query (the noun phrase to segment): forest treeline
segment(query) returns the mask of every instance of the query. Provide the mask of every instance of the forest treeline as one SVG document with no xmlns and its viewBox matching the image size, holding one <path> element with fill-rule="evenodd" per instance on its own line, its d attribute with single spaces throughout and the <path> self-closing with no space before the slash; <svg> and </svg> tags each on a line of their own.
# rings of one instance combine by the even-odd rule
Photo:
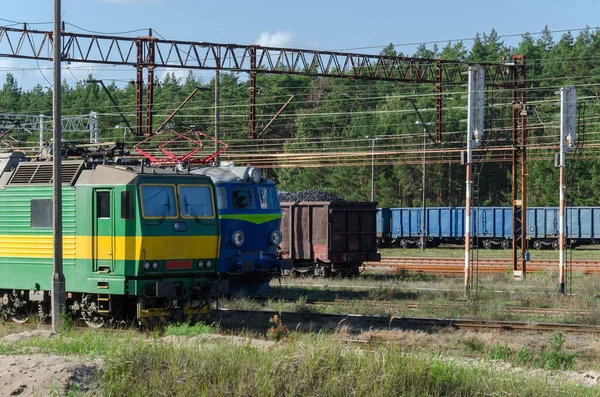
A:
<svg viewBox="0 0 600 397">
<path fill-rule="evenodd" d="M 333 148 L 365 152 L 360 165 L 350 163 L 345 166 L 275 168 L 266 170 L 266 174 L 277 182 L 281 190 L 293 192 L 305 189 L 323 189 L 352 202 L 369 200 L 371 196 L 371 146 L 376 145 L 377 150 L 398 152 L 397 161 L 375 166 L 375 199 L 382 206 L 420 206 L 422 202 L 422 167 L 418 153 L 423 141 L 423 126 L 416 124 L 419 114 L 427 122 L 435 121 L 435 86 L 427 84 L 413 84 L 309 77 L 290 75 L 258 74 L 257 125 L 259 132 L 290 97 L 295 97 L 266 131 L 264 140 L 253 142 L 254 147 L 266 152 L 315 153 Z M 470 48 L 461 41 L 451 42 L 442 47 L 420 45 L 413 54 L 398 53 L 391 43 L 381 54 L 476 62 L 509 62 L 514 54 L 525 54 L 527 65 L 527 101 L 534 106 L 528 118 L 529 152 L 527 193 L 529 206 L 552 206 L 558 204 L 558 170 L 554 165 L 554 155 L 558 149 L 558 90 L 564 85 L 575 85 L 578 91 L 578 148 L 568 156 L 568 195 L 573 205 L 598 205 L 600 201 L 600 164 L 595 147 L 599 121 L 600 31 L 588 29 L 564 34 L 556 40 L 547 27 L 540 35 L 524 34 L 516 47 L 507 46 L 494 30 L 487 34 L 478 34 Z M 427 164 L 426 187 L 428 206 L 464 205 L 465 167 L 457 162 L 458 154 L 448 155 L 452 149 L 464 148 L 466 125 L 466 87 L 453 87 L 444 91 L 443 144 L 427 143 L 427 150 L 431 151 Z M 489 148 L 476 155 L 475 198 L 478 205 L 511 205 L 511 158 L 500 158 L 492 148 L 511 146 L 510 90 L 490 90 L 486 95 L 486 136 Z M 190 72 L 187 78 L 180 79 L 168 72 L 155 87 L 154 102 L 155 128 L 197 87 L 202 88 L 173 120 L 177 128 L 194 127 L 210 135 L 214 133 L 214 80 L 198 77 Z M 81 81 L 71 85 L 65 80 L 62 97 L 62 115 L 78 115 L 97 112 L 102 140 L 123 140 L 122 120 L 99 84 Z M 245 75 L 220 73 L 220 137 L 238 153 L 244 151 L 248 129 L 248 81 Z M 52 115 L 52 90 L 38 84 L 29 90 L 22 89 L 13 74 L 8 73 L 0 94 L 0 113 L 39 114 Z M 108 88 L 133 126 L 135 122 L 135 85 L 107 81 Z M 84 139 L 88 134 L 65 134 L 65 139 Z M 130 145 L 136 138 L 130 135 L 125 137 Z M 375 142 L 366 136 L 382 138 Z M 32 135 L 29 139 L 33 142 L 38 138 Z"/>
</svg>

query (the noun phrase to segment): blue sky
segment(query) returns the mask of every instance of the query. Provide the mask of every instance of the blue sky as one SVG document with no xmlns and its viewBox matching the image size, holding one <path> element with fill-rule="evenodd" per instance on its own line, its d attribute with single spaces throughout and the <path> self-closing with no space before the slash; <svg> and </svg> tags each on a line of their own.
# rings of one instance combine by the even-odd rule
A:
<svg viewBox="0 0 600 397">
<path fill-rule="evenodd" d="M 553 31 L 582 28 L 586 26 L 595 27 L 599 24 L 600 0 L 573 0 L 567 3 L 554 0 L 508 0 L 501 2 L 464 0 L 460 2 L 445 0 L 416 1 L 388 0 L 376 2 L 351 0 L 257 1 L 147 0 L 62 0 L 62 15 L 69 31 L 81 32 L 85 29 L 94 32 L 112 34 L 143 29 L 126 36 L 147 35 L 147 28 L 153 28 L 156 35 L 169 39 L 244 44 L 256 44 L 326 50 L 351 50 L 355 52 L 376 53 L 389 43 L 400 44 L 472 38 L 477 34 L 495 29 L 501 35 L 541 31 L 546 24 Z M 52 30 L 54 0 L 3 0 L 0 25 L 7 26 L 14 25 L 9 21 L 30 23 L 33 29 Z M 27 89 L 37 83 L 49 86 L 41 74 L 51 79 L 51 63 L 43 61 L 40 65 L 22 60 L 0 58 L 0 81 L 4 81 L 7 72 L 12 72 L 20 85 Z M 134 69 L 79 66 L 63 70 L 63 77 L 70 85 L 92 73 L 95 77 L 125 81 L 135 78 Z M 398 50 L 411 55 L 416 46 L 398 46 Z M 519 37 L 506 37 L 505 42 L 512 45 L 518 43 Z M 213 75 L 209 73 L 201 76 L 207 79 Z M 559 39 L 561 33 L 555 33 L 555 39 Z M 464 40 L 468 47 L 472 41 Z M 187 72 L 179 72 L 182 78 Z"/>
</svg>

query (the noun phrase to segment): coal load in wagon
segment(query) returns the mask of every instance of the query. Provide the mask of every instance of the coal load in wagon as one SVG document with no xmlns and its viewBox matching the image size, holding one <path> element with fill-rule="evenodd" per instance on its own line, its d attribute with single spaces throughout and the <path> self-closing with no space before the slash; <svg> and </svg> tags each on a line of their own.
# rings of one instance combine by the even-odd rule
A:
<svg viewBox="0 0 600 397">
<path fill-rule="evenodd" d="M 334 194 L 320 190 L 303 190 L 295 193 L 280 191 L 278 191 L 279 202 L 344 202 L 344 200 Z"/>
</svg>

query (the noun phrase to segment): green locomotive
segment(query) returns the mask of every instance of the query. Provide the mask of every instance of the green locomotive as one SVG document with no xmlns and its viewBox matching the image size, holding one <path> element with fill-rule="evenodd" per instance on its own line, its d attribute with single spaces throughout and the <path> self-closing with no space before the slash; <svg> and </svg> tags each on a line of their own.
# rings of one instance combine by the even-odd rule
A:
<svg viewBox="0 0 600 397">
<path fill-rule="evenodd" d="M 145 325 L 154 324 L 158 321 L 193 321 L 207 312 L 207 300 L 212 288 L 221 287 L 216 279 L 220 237 L 213 182 L 206 176 L 170 173 L 111 165 L 90 166 L 82 160 L 67 160 L 62 165 L 63 199 L 63 262 L 67 296 L 66 308 L 77 318 L 83 319 L 89 326 L 98 327 L 109 321 L 127 321 L 136 320 Z M 48 316 L 53 265 L 52 204 L 52 162 L 27 162 L 19 152 L 0 155 L 0 312 L 18 322 L 26 321 L 31 315 Z"/>
</svg>

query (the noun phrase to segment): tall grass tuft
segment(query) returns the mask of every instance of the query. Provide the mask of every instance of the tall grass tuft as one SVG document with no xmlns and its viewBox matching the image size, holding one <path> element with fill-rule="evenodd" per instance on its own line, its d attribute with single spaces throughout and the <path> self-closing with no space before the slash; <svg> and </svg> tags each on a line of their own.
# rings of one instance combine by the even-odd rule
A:
<svg viewBox="0 0 600 397">
<path fill-rule="evenodd" d="M 550 344 L 541 351 L 535 361 L 535 365 L 540 368 L 555 370 L 565 370 L 573 368 L 573 363 L 578 354 L 577 352 L 569 353 L 565 351 L 563 346 L 565 341 L 563 334 L 559 332 L 554 335 Z"/>
<path fill-rule="evenodd" d="M 211 334 L 216 332 L 215 328 L 202 322 L 198 322 L 198 323 L 191 325 L 187 323 L 169 324 L 165 330 L 164 335 L 167 336 L 195 336 L 205 334 Z"/>
</svg>

